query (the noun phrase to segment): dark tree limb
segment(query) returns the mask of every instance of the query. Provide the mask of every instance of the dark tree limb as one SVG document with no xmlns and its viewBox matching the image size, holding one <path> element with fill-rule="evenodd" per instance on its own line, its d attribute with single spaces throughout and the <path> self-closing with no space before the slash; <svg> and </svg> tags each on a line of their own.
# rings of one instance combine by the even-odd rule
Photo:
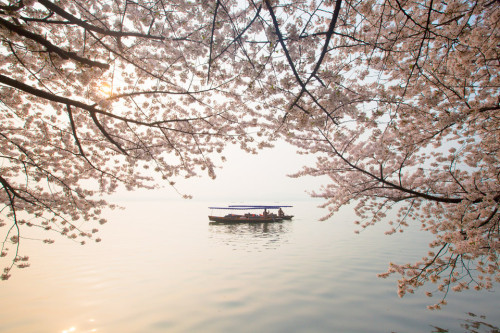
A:
<svg viewBox="0 0 500 333">
<path fill-rule="evenodd" d="M 72 15 L 53 3 L 47 0 L 39 0 L 37 1 L 51 11 L 66 19 L 71 23 L 80 26 L 85 29 L 104 35 L 112 36 L 117 37 L 136 37 L 153 39 L 164 40 L 165 37 L 133 32 L 114 31 L 106 29 L 101 28 L 90 24 Z"/>
<path fill-rule="evenodd" d="M 73 52 L 66 51 L 53 44 L 41 36 L 26 30 L 21 27 L 10 22 L 0 17 L 0 25 L 2 25 L 9 30 L 19 35 L 32 40 L 45 47 L 47 51 L 55 53 L 63 59 L 71 59 L 91 67 L 96 67 L 107 70 L 110 66 L 108 64 L 91 60 L 80 56 Z"/>
</svg>

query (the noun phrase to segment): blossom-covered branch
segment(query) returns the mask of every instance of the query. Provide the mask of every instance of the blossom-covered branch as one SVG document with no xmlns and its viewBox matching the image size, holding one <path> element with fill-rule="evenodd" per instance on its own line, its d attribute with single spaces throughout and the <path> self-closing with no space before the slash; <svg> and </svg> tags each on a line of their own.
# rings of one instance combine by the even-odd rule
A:
<svg viewBox="0 0 500 333">
<path fill-rule="evenodd" d="M 91 222 L 105 223 L 100 216 L 103 208 L 112 206 L 100 198 L 105 193 L 113 193 L 120 186 L 130 189 L 141 187 L 150 188 L 158 187 L 155 173 L 176 191 L 175 178 L 196 176 L 200 171 L 214 178 L 217 164 L 224 161 L 223 149 L 227 143 L 240 144 L 243 150 L 254 151 L 260 143 L 247 133 L 264 121 L 256 119 L 257 112 L 243 103 L 240 90 L 233 89 L 240 74 L 215 65 L 210 71 L 212 79 L 207 83 L 204 67 L 208 49 L 213 50 L 221 64 L 227 61 L 226 48 L 215 39 L 208 43 L 206 37 L 208 32 L 224 35 L 235 28 L 241 38 L 240 21 L 248 27 L 246 15 L 233 19 L 232 24 L 218 24 L 211 30 L 205 15 L 210 8 L 182 2 L 146 2 L 124 3 L 101 1 L 78 1 L 60 2 L 23 0 L 11 2 L 0 7 L 1 64 L 0 69 L 0 152 L 1 166 L 0 221 L 5 236 L 2 246 L 2 260 L 10 261 L 1 278 L 8 279 L 12 267 L 27 267 L 24 260 L 19 262 L 19 241 L 26 237 L 39 238 L 46 243 L 52 243 L 54 239 L 41 237 L 35 229 L 65 236 L 83 243 L 98 231 Z M 10 253 L 8 244 L 15 241 L 17 251 Z M 266 126 L 255 130 L 263 134 Z"/>
</svg>

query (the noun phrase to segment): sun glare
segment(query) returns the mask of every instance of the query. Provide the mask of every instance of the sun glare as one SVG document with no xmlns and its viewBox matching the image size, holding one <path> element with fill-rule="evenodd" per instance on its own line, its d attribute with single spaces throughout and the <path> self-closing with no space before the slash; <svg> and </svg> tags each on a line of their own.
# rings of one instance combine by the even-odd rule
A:
<svg viewBox="0 0 500 333">
<path fill-rule="evenodd" d="M 113 88 L 111 84 L 107 82 L 102 82 L 99 87 L 99 91 L 100 91 L 104 94 L 108 96 L 111 96 L 112 94 Z"/>
</svg>

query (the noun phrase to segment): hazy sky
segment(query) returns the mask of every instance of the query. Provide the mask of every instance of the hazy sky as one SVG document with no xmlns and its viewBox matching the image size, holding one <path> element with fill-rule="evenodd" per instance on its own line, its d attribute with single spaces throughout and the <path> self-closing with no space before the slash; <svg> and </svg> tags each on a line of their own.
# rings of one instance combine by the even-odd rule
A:
<svg viewBox="0 0 500 333">
<path fill-rule="evenodd" d="M 176 179 L 176 187 L 183 193 L 191 194 L 194 200 L 213 201 L 214 204 L 227 202 L 264 203 L 268 202 L 285 204 L 287 200 L 307 200 L 311 197 L 305 192 L 319 188 L 322 179 L 314 177 L 291 178 L 286 175 L 297 172 L 305 164 L 313 165 L 315 160 L 313 156 L 306 156 L 295 154 L 296 148 L 283 142 L 276 144 L 275 148 L 266 149 L 255 155 L 244 152 L 236 147 L 228 147 L 224 155 L 227 159 L 222 168 L 216 170 L 217 177 L 214 181 L 204 174 L 201 178 L 183 179 Z M 118 199 L 176 199 L 180 196 L 166 183 L 163 189 L 151 191 L 140 190 L 125 194 L 119 193 L 113 196 Z"/>
</svg>

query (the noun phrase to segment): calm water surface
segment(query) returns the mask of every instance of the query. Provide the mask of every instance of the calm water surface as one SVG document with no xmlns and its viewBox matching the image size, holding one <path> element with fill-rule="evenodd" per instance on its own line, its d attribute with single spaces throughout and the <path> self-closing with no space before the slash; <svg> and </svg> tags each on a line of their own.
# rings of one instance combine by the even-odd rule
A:
<svg viewBox="0 0 500 333">
<path fill-rule="evenodd" d="M 496 332 L 500 324 L 500 308 L 498 293 L 490 292 L 453 294 L 448 297 L 449 305 L 440 311 L 428 311 L 425 307 L 433 301 L 419 293 L 399 299 L 396 294 L 396 279 L 378 279 L 375 274 L 385 271 L 390 260 L 400 263 L 418 259 L 427 249 L 427 235 L 415 229 L 399 235 L 384 236 L 385 226 L 371 228 L 358 235 L 354 235 L 353 217 L 344 213 L 327 222 L 317 222 L 323 212 L 312 202 L 299 202 L 286 212 L 296 216 L 293 221 L 274 224 L 248 225 L 209 225 L 207 217 L 214 202 L 126 202 L 127 209 L 107 213 L 110 223 L 100 227 L 102 242 L 83 246 L 61 239 L 51 246 L 25 240 L 23 254 L 30 255 L 32 267 L 24 270 L 16 270 L 10 280 L 0 284 L 0 332 L 414 332 Z"/>
</svg>

